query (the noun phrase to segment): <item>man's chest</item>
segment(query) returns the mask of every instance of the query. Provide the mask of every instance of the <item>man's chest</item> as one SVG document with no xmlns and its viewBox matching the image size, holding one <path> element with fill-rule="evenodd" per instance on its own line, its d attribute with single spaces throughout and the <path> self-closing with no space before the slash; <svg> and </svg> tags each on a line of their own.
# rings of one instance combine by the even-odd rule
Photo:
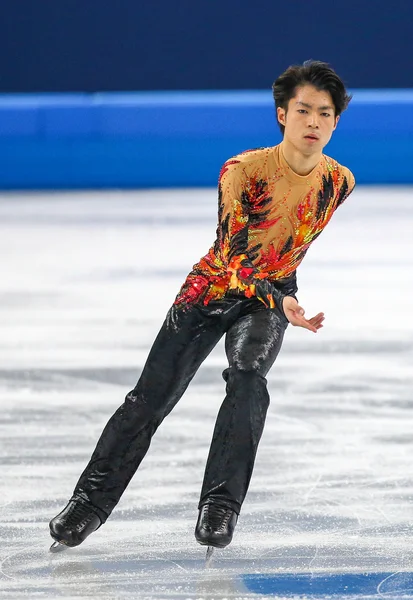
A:
<svg viewBox="0 0 413 600">
<path fill-rule="evenodd" d="M 295 228 L 303 224 L 312 225 L 317 227 L 329 220 L 336 207 L 337 195 L 338 191 L 332 182 L 327 180 L 320 183 L 296 186 L 285 180 L 275 181 L 269 180 L 263 185 L 261 194 L 251 195 L 249 199 L 249 212 L 254 218 L 257 224 L 266 222 L 281 222 L 288 223 Z"/>
</svg>

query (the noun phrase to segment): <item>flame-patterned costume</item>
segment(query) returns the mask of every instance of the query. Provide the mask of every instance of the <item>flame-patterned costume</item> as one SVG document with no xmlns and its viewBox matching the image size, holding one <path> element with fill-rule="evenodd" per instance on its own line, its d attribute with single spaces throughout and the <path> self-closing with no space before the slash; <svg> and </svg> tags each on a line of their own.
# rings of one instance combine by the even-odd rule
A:
<svg viewBox="0 0 413 600">
<path fill-rule="evenodd" d="M 175 305 L 184 305 L 195 302 L 201 302 L 206 305 L 212 300 L 220 299 L 229 292 L 242 294 L 248 297 L 256 296 L 269 307 L 276 306 L 281 309 L 282 298 L 286 295 L 293 295 L 297 291 L 295 274 L 309 247 L 324 229 L 336 209 L 348 197 L 355 185 L 354 177 L 350 170 L 324 155 L 317 166 L 307 176 L 300 176 L 290 168 L 283 155 L 281 145 L 247 151 L 225 162 L 220 174 L 218 187 L 219 199 L 219 218 L 216 241 L 207 254 L 193 267 L 175 300 Z"/>
<path fill-rule="evenodd" d="M 169 311 L 151 349 L 137 384 L 106 425 L 90 460 L 80 477 L 68 506 L 50 522 L 52 539 L 68 545 L 77 545 L 96 528 L 97 520 L 104 523 L 116 505 L 147 452 L 154 433 L 179 400 L 202 363 L 224 334 L 228 367 L 223 374 L 226 384 L 226 395 L 217 417 L 198 505 L 202 515 L 204 505 L 224 507 L 233 521 L 240 510 L 247 492 L 270 401 L 266 377 L 281 348 L 288 321 L 282 313 L 282 298 L 296 291 L 295 272 L 313 240 L 321 233 L 334 212 L 355 186 L 351 172 L 325 156 L 308 176 L 300 177 L 291 170 L 282 155 L 281 146 L 243 153 L 228 161 L 221 171 L 219 183 L 219 220 L 216 243 L 194 267 Z M 83 515 L 91 515 L 91 520 L 73 521 L 73 505 Z"/>
</svg>

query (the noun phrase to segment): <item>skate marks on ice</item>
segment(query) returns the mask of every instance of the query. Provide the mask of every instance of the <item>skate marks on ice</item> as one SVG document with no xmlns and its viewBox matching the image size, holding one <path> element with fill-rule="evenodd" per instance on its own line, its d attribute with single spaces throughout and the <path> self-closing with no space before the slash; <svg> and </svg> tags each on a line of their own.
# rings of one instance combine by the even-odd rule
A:
<svg viewBox="0 0 413 600">
<path fill-rule="evenodd" d="M 214 559 L 206 568 L 198 550 L 182 554 L 169 551 L 168 555 L 175 554 L 174 559 L 160 557 L 167 551 L 147 552 L 153 558 L 144 558 L 144 552 L 137 554 L 115 550 L 111 556 L 96 547 L 70 550 L 64 557 L 58 554 L 49 558 L 40 546 L 31 550 L 22 551 L 4 560 L 1 567 L 3 577 L 7 578 L 7 588 L 11 597 L 34 597 L 38 595 L 49 598 L 66 597 L 133 598 L 157 600 L 173 598 L 184 598 L 188 600 L 225 599 L 244 600 L 266 596 L 277 598 L 346 598 L 356 600 L 370 600 L 389 597 L 393 600 L 410 600 L 413 596 L 413 572 L 407 571 L 384 572 L 346 571 L 298 571 L 285 569 L 284 561 L 271 559 L 259 560 L 245 558 L 245 552 L 240 546 L 235 553 L 225 553 L 215 550 Z M 297 548 L 303 561 L 305 552 Z"/>
<path fill-rule="evenodd" d="M 215 192 L 186 191 L 85 195 L 33 196 L 0 200 L 0 249 L 7 258 L 7 276 L 0 278 L 0 407 L 0 565 L 0 598 L 55 598 L 65 597 L 178 599 L 284 597 L 336 595 L 359 598 L 412 598 L 413 448 L 413 417 L 411 391 L 413 387 L 413 322 L 411 312 L 413 249 L 410 191 L 358 189 L 310 251 L 299 273 L 300 300 L 308 312 L 326 311 L 326 327 L 316 336 L 289 327 L 280 357 L 268 377 L 271 402 L 250 489 L 230 548 L 215 551 L 210 565 L 205 569 L 205 548 L 197 545 L 193 536 L 199 490 L 215 418 L 224 394 L 222 345 L 209 357 L 180 403 L 157 432 L 148 455 L 109 522 L 79 547 L 53 556 L 49 551 L 48 520 L 63 508 L 105 422 L 134 385 L 161 321 L 188 269 L 211 245 L 216 216 Z M 382 293 L 385 277 L 391 277 L 391 296 Z M 177 240 L 184 239 L 191 250 L 186 256 Z M 142 285 L 150 287 L 150 304 L 141 292 Z M 397 298 L 397 310 L 389 314 L 390 299 Z M 59 260 L 49 249 L 58 248 Z M 164 249 L 168 247 L 168 269 Z"/>
<path fill-rule="evenodd" d="M 250 593 L 239 576 L 240 568 L 252 572 L 248 568 L 251 561 L 225 560 L 220 565 L 219 560 L 223 558 L 216 554 L 217 562 L 213 570 L 205 568 L 204 549 L 196 548 L 191 551 L 160 548 L 154 550 L 144 546 L 142 541 L 121 551 L 118 546 L 125 548 L 125 543 L 114 544 L 112 553 L 102 551 L 99 544 L 69 550 L 63 555 L 53 555 L 48 557 L 40 547 L 15 553 L 4 560 L 1 566 L 3 576 L 7 578 L 8 590 L 14 595 L 32 597 L 32 593 L 40 593 L 48 598 L 65 597 L 134 598 L 159 600 L 165 598 L 184 598 L 188 599 L 213 598 L 235 598 L 239 600 L 256 597 L 254 592 Z M 140 548 L 136 553 L 136 544 Z"/>
<path fill-rule="evenodd" d="M 16 528 L 19 550 L 2 561 L 1 571 L 8 582 L 2 582 L 9 593 L 29 597 L 42 590 L 45 598 L 65 597 L 137 598 L 159 600 L 169 598 L 195 599 L 220 598 L 247 599 L 265 595 L 285 598 L 305 594 L 309 599 L 335 596 L 362 599 L 383 597 L 413 599 L 411 591 L 413 558 L 411 550 L 411 538 L 408 531 L 394 531 L 389 527 L 377 528 L 373 531 L 351 531 L 349 519 L 322 519 L 294 509 L 266 519 L 259 511 L 242 516 L 232 545 L 224 550 L 216 549 L 210 565 L 205 568 L 205 547 L 198 546 L 193 539 L 190 503 L 183 513 L 172 519 L 173 506 L 146 512 L 137 510 L 123 511 L 92 536 L 81 546 L 57 555 L 50 555 L 47 550 L 50 540 L 46 533 L 46 523 Z M 362 539 L 365 534 L 376 535 L 377 543 L 373 548 L 369 539 Z M 382 540 L 394 539 L 398 533 L 398 541 L 386 549 Z M 12 532 L 0 531 L 1 538 L 14 537 Z M 389 565 L 395 568 L 393 572 L 387 570 Z M 374 585 L 381 593 L 374 592 Z"/>
</svg>

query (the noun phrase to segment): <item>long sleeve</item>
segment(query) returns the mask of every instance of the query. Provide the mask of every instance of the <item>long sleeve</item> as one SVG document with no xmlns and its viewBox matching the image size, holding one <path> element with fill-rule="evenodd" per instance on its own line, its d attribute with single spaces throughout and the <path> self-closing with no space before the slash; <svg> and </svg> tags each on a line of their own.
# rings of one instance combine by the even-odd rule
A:
<svg viewBox="0 0 413 600">
<path fill-rule="evenodd" d="M 341 167 L 342 175 L 343 180 L 340 186 L 338 195 L 337 200 L 336 209 L 343 204 L 343 203 L 349 196 L 353 191 L 355 187 L 356 181 L 355 183 L 355 178 L 353 174 L 350 170 L 345 167 Z"/>
<path fill-rule="evenodd" d="M 267 279 L 268 273 L 260 271 L 254 264 L 254 260 L 258 255 L 259 245 L 249 246 L 249 227 L 258 227 L 262 228 L 271 226 L 271 221 L 267 219 L 270 212 L 268 205 L 271 201 L 267 191 L 267 185 L 265 181 L 247 176 L 242 163 L 237 160 L 230 160 L 222 167 L 219 183 L 219 221 L 217 235 L 217 248 L 224 266 L 230 276 L 230 289 L 242 291 L 246 297 L 255 296 L 269 308 L 277 307 L 283 313 L 282 300 L 286 296 Z"/>
<path fill-rule="evenodd" d="M 201 302 L 205 305 L 228 295 L 238 294 L 247 298 L 256 297 L 267 307 L 276 307 L 283 313 L 283 299 L 287 296 L 296 297 L 297 289 L 296 272 L 310 247 L 327 226 L 336 210 L 346 199 L 353 190 L 355 183 L 354 177 L 350 170 L 324 154 L 314 169 L 306 177 L 293 172 L 283 156 L 281 145 L 273 147 L 249 150 L 234 157 L 224 164 L 219 177 L 219 209 L 217 235 L 213 244 L 208 251 L 193 267 L 179 293 L 176 302 L 183 305 L 193 302 Z"/>
</svg>

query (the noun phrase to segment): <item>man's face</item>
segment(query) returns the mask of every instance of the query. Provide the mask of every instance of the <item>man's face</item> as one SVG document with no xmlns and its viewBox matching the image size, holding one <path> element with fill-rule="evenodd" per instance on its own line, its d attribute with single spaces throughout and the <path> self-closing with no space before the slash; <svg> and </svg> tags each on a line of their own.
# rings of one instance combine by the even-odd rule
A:
<svg viewBox="0 0 413 600">
<path fill-rule="evenodd" d="M 279 122 L 285 126 L 284 140 L 289 142 L 299 151 L 303 154 L 309 156 L 313 154 L 320 153 L 329 141 L 340 117 L 335 117 L 335 111 L 333 101 L 330 93 L 326 91 L 320 91 L 310 84 L 296 88 L 296 95 L 288 102 L 288 110 L 277 108 L 277 115 Z"/>
</svg>

